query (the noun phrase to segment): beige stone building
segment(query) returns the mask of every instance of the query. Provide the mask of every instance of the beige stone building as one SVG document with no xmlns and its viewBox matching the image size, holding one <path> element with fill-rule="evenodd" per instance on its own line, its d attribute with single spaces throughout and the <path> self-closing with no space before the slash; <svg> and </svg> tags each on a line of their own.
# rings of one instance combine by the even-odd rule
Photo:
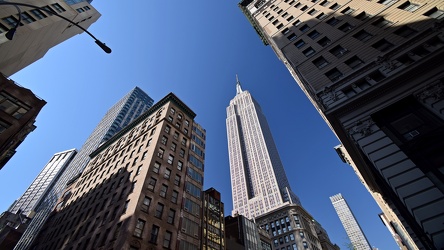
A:
<svg viewBox="0 0 444 250">
<path fill-rule="evenodd" d="M 12 40 L 7 39 L 5 36 L 8 30 L 14 28 L 19 19 L 17 9 L 11 5 L 0 5 L 0 70 L 4 75 L 9 76 L 20 70 L 41 58 L 47 53 L 50 48 L 84 31 L 57 16 L 41 9 L 19 6 L 22 13 L 22 20 L 15 33 Z M 86 29 L 102 15 L 87 0 L 22 0 L 17 2 L 34 5 L 59 14 Z M 91 38 L 92 46 L 96 46 Z"/>
<path fill-rule="evenodd" d="M 200 249 L 201 239 L 202 193 L 205 144 L 205 130 L 194 122 L 195 113 L 173 94 L 170 93 L 138 118 L 104 143 L 91 154 L 91 160 L 81 175 L 72 180 L 34 244 L 35 249 Z"/>
<path fill-rule="evenodd" d="M 371 191 L 379 194 L 402 223 L 419 249 L 442 249 L 444 245 L 444 160 L 442 152 L 444 145 L 444 102 L 443 98 L 444 62 L 444 41 L 443 32 L 444 2 L 440 0 L 308 0 L 243 0 L 239 5 L 265 44 L 270 45 L 280 59 L 286 66 L 301 88 L 339 139 L 355 164 L 356 168 Z"/>
</svg>

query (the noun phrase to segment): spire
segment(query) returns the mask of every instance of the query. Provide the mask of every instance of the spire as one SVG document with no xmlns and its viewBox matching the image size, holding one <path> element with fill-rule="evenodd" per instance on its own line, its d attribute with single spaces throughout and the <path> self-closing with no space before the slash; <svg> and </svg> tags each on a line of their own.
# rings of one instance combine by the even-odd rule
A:
<svg viewBox="0 0 444 250">
<path fill-rule="evenodd" d="M 239 94 L 244 91 L 242 89 L 240 83 L 240 82 L 238 78 L 238 76 L 236 73 L 236 83 L 237 81 L 236 85 L 236 89 L 237 93 L 235 94 Z"/>
</svg>

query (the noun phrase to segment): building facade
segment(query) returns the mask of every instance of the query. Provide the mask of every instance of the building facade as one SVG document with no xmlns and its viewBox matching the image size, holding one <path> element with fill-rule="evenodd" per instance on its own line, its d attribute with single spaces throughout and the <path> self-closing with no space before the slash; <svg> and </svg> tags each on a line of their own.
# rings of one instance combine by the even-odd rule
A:
<svg viewBox="0 0 444 250">
<path fill-rule="evenodd" d="M 27 249 L 35 238 L 44 223 L 56 204 L 57 201 L 62 195 L 67 183 L 82 172 L 90 160 L 90 154 L 114 134 L 120 131 L 132 121 L 138 117 L 152 106 L 153 100 L 144 92 L 140 88 L 136 87 L 111 107 L 107 112 L 88 138 L 82 147 L 62 173 L 58 177 L 52 186 L 50 190 L 46 191 L 45 197 L 40 198 L 39 202 L 35 207 L 35 215 L 33 220 L 17 245 L 16 249 Z"/>
<path fill-rule="evenodd" d="M 39 9 L 19 6 L 22 14 L 21 25 L 18 27 L 12 40 L 7 39 L 5 35 L 10 29 L 14 28 L 19 19 L 17 9 L 12 5 L 0 5 L 0 66 L 1 72 L 7 76 L 11 75 L 43 57 L 50 48 L 84 31 L 47 11 L 52 11 L 80 25 L 86 29 L 102 15 L 89 3 L 92 1 L 50 0 L 24 0 L 19 3 L 35 5 L 45 9 Z"/>
<path fill-rule="evenodd" d="M 224 205 L 221 199 L 221 195 L 218 191 L 213 188 L 209 188 L 203 192 L 203 196 L 202 233 L 202 250 L 225 250 L 225 234 L 224 211 Z"/>
<path fill-rule="evenodd" d="M 195 113 L 173 94 L 170 93 L 137 119 L 112 137 L 91 154 L 91 160 L 81 175 L 71 182 L 58 202 L 56 208 L 32 246 L 36 249 L 146 249 L 201 249 L 202 192 L 204 164 L 205 130 L 194 121 Z"/>
<path fill-rule="evenodd" d="M 13 81 L 0 74 L 0 169 L 2 169 L 15 153 L 17 148 L 24 140 L 29 133 L 33 131 L 36 127 L 34 124 L 38 114 L 46 102 L 34 94 L 29 90 L 18 85 Z"/>
<path fill-rule="evenodd" d="M 243 91 L 238 80 L 236 87 L 237 92 L 227 108 L 227 116 L 226 120 L 228 143 L 230 170 L 233 204 L 233 208 L 232 215 L 239 214 L 251 219 L 259 215 L 273 210 L 286 202 L 300 204 L 299 198 L 292 192 L 269 127 L 265 117 L 259 105 L 254 99 L 248 91 Z"/>
<path fill-rule="evenodd" d="M 369 1 L 327 0 L 312 1 L 302 0 L 243 0 L 239 5 L 265 44 L 269 44 L 290 72 L 296 81 L 344 146 L 369 188 L 382 196 L 411 233 L 411 237 L 420 249 L 440 249 L 444 247 L 444 178 L 443 171 L 444 159 L 441 152 L 444 145 L 443 81 L 444 77 L 442 57 L 444 53 L 443 24 L 444 2 L 439 0 L 373 0 Z"/>
<path fill-rule="evenodd" d="M 331 202 L 350 240 L 353 249 L 360 250 L 372 250 L 372 248 L 355 217 L 347 203 L 340 193 L 330 197 Z"/>
<path fill-rule="evenodd" d="M 77 152 L 74 148 L 66 151 L 60 152 L 53 155 L 52 157 L 35 179 L 27 189 L 23 195 L 8 209 L 9 212 L 16 213 L 20 212 L 25 215 L 32 218 L 35 210 L 35 207 L 51 188 L 61 174 L 70 163 L 73 158 Z"/>
<path fill-rule="evenodd" d="M 295 250 L 302 249 L 324 250 L 337 249 L 330 246 L 336 246 L 331 243 L 326 232 L 303 207 L 296 204 L 286 204 L 270 212 L 262 215 L 255 218 L 255 221 L 259 228 L 264 229 L 270 236 L 272 245 L 272 249 L 278 250 L 283 249 Z"/>
<path fill-rule="evenodd" d="M 267 232 L 257 226 L 255 222 L 241 215 L 237 215 L 233 216 L 229 216 L 225 217 L 226 233 L 226 250 L 272 250 L 270 237 L 269 237 Z"/>
</svg>

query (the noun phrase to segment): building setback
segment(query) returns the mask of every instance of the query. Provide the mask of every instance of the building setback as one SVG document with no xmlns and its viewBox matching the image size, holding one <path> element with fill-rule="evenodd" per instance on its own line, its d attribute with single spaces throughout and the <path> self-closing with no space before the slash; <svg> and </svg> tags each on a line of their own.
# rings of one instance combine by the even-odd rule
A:
<svg viewBox="0 0 444 250">
<path fill-rule="evenodd" d="M 202 192 L 204 165 L 205 130 L 194 122 L 195 113 L 173 94 L 170 93 L 138 118 L 104 143 L 91 154 L 91 160 L 81 175 L 70 183 L 34 244 L 35 249 L 157 249 L 161 248 L 184 249 L 199 249 L 201 244 Z"/>
<path fill-rule="evenodd" d="M 114 134 L 120 131 L 132 121 L 138 117 L 152 106 L 153 100 L 143 91 L 140 88 L 136 87 L 127 94 L 108 110 L 106 114 L 95 128 L 82 147 L 72 160 L 71 162 L 57 178 L 51 186 L 50 189 L 45 191 L 45 195 L 39 199 L 39 203 L 35 205 L 34 209 L 35 215 L 29 226 L 18 243 L 16 249 L 27 249 L 33 241 L 56 204 L 57 200 L 61 197 L 66 186 L 70 181 L 81 173 L 90 160 L 90 154 Z"/>
<path fill-rule="evenodd" d="M 30 90 L 18 85 L 12 80 L 6 78 L 0 72 L 0 169 L 2 169 L 15 153 L 17 148 L 24 140 L 29 133 L 33 131 L 36 127 L 34 124 L 38 114 L 46 102 L 34 94 Z"/>
<path fill-rule="evenodd" d="M 371 191 L 380 194 L 407 231 L 419 249 L 440 249 L 444 247 L 444 177 L 443 173 L 444 159 L 442 152 L 444 145 L 444 101 L 442 92 L 444 77 L 444 45 L 443 32 L 444 2 L 440 0 L 373 0 L 369 1 L 353 0 L 323 0 L 315 1 L 299 0 L 242 0 L 239 6 L 260 36 L 264 43 L 270 45 L 304 92 L 339 139 Z"/>
<path fill-rule="evenodd" d="M 45 55 L 50 48 L 84 31 L 62 19 L 44 10 L 19 6 L 22 14 L 21 23 L 23 24 L 18 27 L 12 40 L 8 40 L 4 35 L 9 30 L 13 28 L 18 21 L 18 10 L 12 5 L 0 5 L 0 66 L 1 72 L 7 76 L 10 76 L 41 58 Z M 90 4 L 91 0 L 71 1 L 73 0 L 24 0 L 19 3 L 35 5 L 63 16 L 75 23 L 79 24 L 86 29 L 93 23 L 98 20 L 101 14 Z"/>
<path fill-rule="evenodd" d="M 371 250 L 372 248 L 370 244 L 364 234 L 355 217 L 347 203 L 340 193 L 330 197 L 331 202 L 350 240 L 353 249 L 360 250 Z"/>
</svg>

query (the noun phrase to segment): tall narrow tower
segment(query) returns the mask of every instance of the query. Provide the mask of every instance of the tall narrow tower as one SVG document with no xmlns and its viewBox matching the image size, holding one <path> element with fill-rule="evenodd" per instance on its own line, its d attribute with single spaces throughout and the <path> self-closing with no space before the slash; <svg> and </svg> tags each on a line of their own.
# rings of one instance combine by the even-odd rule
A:
<svg viewBox="0 0 444 250">
<path fill-rule="evenodd" d="M 351 242 L 353 249 L 358 250 L 370 250 L 372 249 L 369 243 L 357 221 L 349 207 L 346 201 L 340 193 L 330 197 L 330 199 L 349 238 Z"/>
<path fill-rule="evenodd" d="M 271 211 L 287 202 L 294 204 L 300 204 L 298 197 L 292 192 L 269 127 L 266 119 L 259 105 L 248 91 L 242 90 L 239 80 L 237 80 L 236 88 L 237 92 L 227 108 L 227 117 L 226 121 L 227 129 L 230 170 L 233 204 L 233 215 L 240 213 L 248 218 L 252 218 Z"/>
<path fill-rule="evenodd" d="M 54 183 L 50 190 L 46 192 L 45 196 L 41 198 L 35 209 L 36 214 L 34 218 L 18 243 L 15 249 L 27 249 L 32 242 L 51 212 L 66 186 L 71 180 L 82 172 L 90 160 L 90 154 L 102 144 L 151 107 L 154 101 L 143 91 L 140 88 L 136 87 L 126 95 L 112 107 L 108 111 L 93 131 L 77 154 Z"/>
</svg>

